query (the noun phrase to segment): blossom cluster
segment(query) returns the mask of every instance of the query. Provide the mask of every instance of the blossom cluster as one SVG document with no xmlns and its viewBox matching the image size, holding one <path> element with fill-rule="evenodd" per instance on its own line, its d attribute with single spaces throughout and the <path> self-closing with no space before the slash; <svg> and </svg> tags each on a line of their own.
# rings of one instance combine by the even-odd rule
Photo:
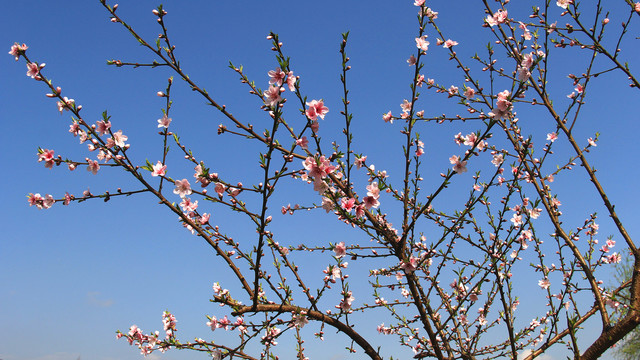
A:
<svg viewBox="0 0 640 360">
<path fill-rule="evenodd" d="M 330 164 L 332 163 L 323 155 L 318 158 L 308 157 L 302 162 L 303 166 L 307 173 L 303 174 L 302 179 L 306 181 L 309 177 L 313 181 L 314 185 L 314 190 L 322 194 L 330 187 L 322 180 L 334 172 L 338 167 Z"/>
<path fill-rule="evenodd" d="M 136 345 L 140 350 L 142 355 L 146 356 L 150 354 L 155 350 L 159 350 L 163 353 L 170 348 L 171 342 L 175 339 L 176 325 L 177 321 L 174 315 L 167 311 L 164 311 L 162 318 L 164 330 L 166 335 L 164 341 L 160 339 L 160 332 L 156 331 L 150 334 L 146 334 L 136 325 L 132 325 L 126 335 L 119 331 L 116 334 L 116 338 L 119 339 L 124 337 L 129 343 L 129 345 Z"/>
</svg>

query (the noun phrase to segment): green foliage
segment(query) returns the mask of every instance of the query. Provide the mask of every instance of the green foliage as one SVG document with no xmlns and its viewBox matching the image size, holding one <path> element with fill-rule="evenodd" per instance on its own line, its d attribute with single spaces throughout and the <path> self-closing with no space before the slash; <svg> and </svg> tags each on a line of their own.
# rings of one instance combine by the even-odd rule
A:
<svg viewBox="0 0 640 360">
<path fill-rule="evenodd" d="M 617 345 L 615 352 L 615 357 L 624 360 L 640 360 L 640 327 L 636 327 L 621 341 Z M 615 279 L 616 283 L 615 287 L 617 287 L 631 279 L 633 271 L 633 256 L 626 255 L 621 262 L 616 265 Z M 618 311 L 612 316 L 616 319 L 620 319 L 624 317 L 628 311 L 628 308 L 621 306 L 629 303 L 630 297 L 629 289 L 627 286 L 613 298 L 621 304 Z"/>
</svg>

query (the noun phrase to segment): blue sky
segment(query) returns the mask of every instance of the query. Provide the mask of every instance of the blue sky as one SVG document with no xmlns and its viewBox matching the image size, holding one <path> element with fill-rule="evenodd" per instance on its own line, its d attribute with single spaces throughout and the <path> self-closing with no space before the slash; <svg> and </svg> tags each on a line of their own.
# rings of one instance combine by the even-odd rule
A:
<svg viewBox="0 0 640 360">
<path fill-rule="evenodd" d="M 214 315 L 220 309 L 209 302 L 212 283 L 228 276 L 206 244 L 183 230 L 176 218 L 148 195 L 112 200 L 107 204 L 96 200 L 65 207 L 58 204 L 44 212 L 28 206 L 25 196 L 30 193 L 79 194 L 88 187 L 95 192 L 136 189 L 136 185 L 121 172 L 104 168 L 96 177 L 80 168 L 71 173 L 62 166 L 49 170 L 37 162 L 37 147 L 53 149 L 64 157 L 80 160 L 91 154 L 68 133 L 69 113 L 60 115 L 43 85 L 25 77 L 26 65 L 7 55 L 0 57 L 0 80 L 3 85 L 0 110 L 4 131 L 0 132 L 0 149 L 4 175 L 0 179 L 3 234 L 0 243 L 0 315 L 4 323 L 0 331 L 0 358 L 5 360 L 114 359 L 139 359 L 138 351 L 115 339 L 115 329 L 126 330 L 133 322 L 146 331 L 161 330 L 161 312 L 168 309 L 177 314 L 181 339 L 223 337 L 222 332 L 209 333 L 204 315 Z M 342 32 L 350 31 L 348 50 L 353 70 L 349 74 L 356 151 L 368 155 L 370 161 L 400 180 L 401 142 L 400 125 L 393 127 L 381 121 L 381 114 L 390 110 L 399 115 L 401 101 L 410 96 L 409 85 L 413 71 L 405 62 L 415 52 L 416 10 L 412 1 L 329 1 L 320 3 L 299 1 L 258 2 L 164 1 L 171 39 L 187 73 L 237 116 L 257 125 L 268 121 L 257 102 L 227 66 L 229 60 L 244 65 L 245 73 L 261 87 L 266 88 L 268 71 L 278 67 L 266 37 L 270 30 L 278 33 L 308 99 L 324 99 L 331 112 L 321 124 L 323 138 L 342 140 L 341 96 L 339 44 Z M 5 3 L 0 30 L 0 44 L 8 50 L 14 42 L 27 43 L 30 59 L 46 64 L 45 73 L 83 108 L 85 118 L 98 120 L 102 112 L 108 109 L 114 129 L 122 129 L 132 145 L 130 154 L 139 162 L 160 160 L 162 145 L 155 126 L 165 102 L 154 94 L 165 87 L 169 73 L 164 69 L 136 69 L 107 67 L 106 59 L 143 62 L 153 60 L 118 24 L 112 24 L 99 1 L 37 1 Z M 577 137 L 585 140 L 600 131 L 599 145 L 589 154 L 601 181 L 632 237 L 639 233 L 636 207 L 638 170 L 634 160 L 638 119 L 638 91 L 624 87 L 624 77 L 617 75 L 596 80 L 588 95 L 599 100 L 588 103 L 576 129 Z M 175 82 L 171 127 L 196 154 L 201 154 L 217 172 L 246 183 L 256 178 L 257 146 L 215 133 L 223 118 L 179 81 Z M 441 30 L 460 43 L 456 51 L 466 58 L 482 50 L 491 38 L 481 26 L 483 15 L 479 2 L 431 1 L 430 6 L 440 12 Z M 334 218 L 317 212 L 273 220 L 281 234 L 280 244 L 295 245 L 304 241 L 321 246 L 335 241 L 366 242 L 366 238 L 336 223 Z M 558 178 L 555 186 L 567 208 L 565 222 L 578 226 L 592 210 L 601 212 L 601 238 L 615 233 L 578 165 L 571 175 Z M 459 132 L 466 134 L 481 128 L 469 122 L 423 128 L 428 169 L 424 177 L 436 179 L 449 167 L 448 157 L 461 152 L 451 139 Z M 158 29 L 152 11 L 155 1 L 121 1 L 119 11 L 147 40 L 156 37 Z M 441 83 L 462 86 L 463 80 L 447 60 L 448 52 L 435 46 L 434 34 L 428 32 L 433 41 L 423 73 Z M 566 74 L 584 60 L 579 51 L 568 50 L 554 58 L 552 91 L 562 103 L 573 88 Z M 461 111 L 443 98 L 425 90 L 418 106 L 432 115 Z M 295 181 L 276 199 L 282 204 L 313 201 L 314 191 Z M 253 228 L 243 227 L 233 215 L 221 212 L 215 220 L 237 239 L 253 239 Z M 330 349 L 309 337 L 307 344 L 310 358 L 346 359 L 342 344 Z M 525 113 L 526 129 L 541 145 L 553 128 L 546 119 L 537 124 L 536 113 Z M 631 36 L 622 45 L 622 57 L 637 67 L 640 56 L 638 41 Z M 193 170 L 174 153 L 169 166 L 171 176 L 191 178 Z M 454 204 L 468 189 L 470 175 L 446 197 Z M 317 273 L 331 262 L 329 254 L 315 256 L 309 266 Z M 169 352 L 161 359 L 201 359 L 207 356 L 188 352 Z M 511 3 L 510 15 L 525 17 L 527 9 Z M 377 337 L 381 344 L 395 350 L 396 339 Z M 369 318 L 361 322 L 375 326 L 382 320 Z M 523 279 L 535 286 L 537 274 Z M 354 272 L 366 268 L 354 263 Z M 612 24 L 622 21 L 613 14 Z M 273 206 L 274 219 L 280 208 Z M 326 343 L 335 340 L 328 333 Z"/>
</svg>

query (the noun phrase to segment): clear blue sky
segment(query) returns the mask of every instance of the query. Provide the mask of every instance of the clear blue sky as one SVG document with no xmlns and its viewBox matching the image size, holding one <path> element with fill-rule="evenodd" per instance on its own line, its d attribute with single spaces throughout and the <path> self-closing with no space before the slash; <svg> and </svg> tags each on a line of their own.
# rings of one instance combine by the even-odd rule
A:
<svg viewBox="0 0 640 360">
<path fill-rule="evenodd" d="M 161 330 L 161 312 L 168 309 L 177 315 L 181 339 L 221 337 L 221 331 L 210 334 L 204 315 L 218 315 L 219 308 L 209 302 L 212 282 L 224 280 L 226 274 L 204 242 L 185 231 L 174 216 L 147 195 L 103 202 L 93 201 L 41 211 L 27 205 L 28 193 L 79 194 L 88 187 L 94 192 L 137 189 L 124 174 L 104 167 L 96 177 L 81 168 L 71 173 L 62 166 L 48 170 L 36 158 L 38 146 L 79 161 L 90 154 L 68 133 L 69 115 L 57 113 L 55 102 L 45 97 L 46 88 L 25 76 L 26 66 L 8 55 L 0 56 L 1 105 L 0 160 L 2 164 L 0 216 L 3 231 L 0 240 L 0 354 L 2 360 L 139 359 L 138 351 L 115 339 L 115 331 L 136 324 L 146 331 Z M 264 2 L 164 1 L 171 38 L 186 72 L 236 115 L 257 124 L 268 120 L 227 63 L 243 64 L 247 75 L 261 87 L 267 86 L 267 72 L 278 66 L 265 37 L 271 29 L 278 34 L 309 99 L 324 98 L 330 112 L 321 124 L 324 139 L 343 142 L 339 112 L 341 95 L 339 45 L 342 32 L 350 30 L 348 51 L 353 69 L 349 74 L 356 151 L 366 154 L 378 169 L 386 169 L 397 181 L 401 176 L 400 124 L 393 127 L 381 121 L 381 114 L 390 110 L 399 115 L 401 101 L 410 96 L 409 85 L 413 71 L 405 62 L 415 52 L 416 10 L 412 1 L 330 1 L 316 2 L 294 1 Z M 107 108 L 115 130 L 122 129 L 132 145 L 130 153 L 142 165 L 146 157 L 154 163 L 160 159 L 162 145 L 155 126 L 165 102 L 154 94 L 165 87 L 169 73 L 163 69 L 137 69 L 107 67 L 106 59 L 143 62 L 153 60 L 120 25 L 111 23 L 99 1 L 78 0 L 57 2 L 37 0 L 5 2 L 0 20 L 0 46 L 6 52 L 14 42 L 27 43 L 31 60 L 46 63 L 45 73 L 83 108 L 84 118 L 96 121 Z M 583 140 L 601 132 L 599 145 L 589 156 L 632 237 L 638 234 L 637 181 L 640 172 L 635 164 L 638 91 L 619 86 L 621 78 L 618 74 L 591 87 L 591 96 L 602 101 L 587 106 L 576 131 Z M 177 131 L 187 145 L 210 162 L 212 170 L 249 184 L 256 175 L 257 149 L 246 142 L 232 142 L 215 134 L 222 117 L 176 80 L 171 130 Z M 467 56 L 482 51 L 491 37 L 481 27 L 483 15 L 478 1 L 430 1 L 439 14 L 443 32 L 460 43 L 456 51 Z M 359 233 L 350 232 L 328 215 L 318 212 L 274 221 L 283 234 L 279 243 L 289 245 L 305 242 L 322 246 L 334 241 L 367 242 Z M 571 176 L 559 178 L 556 185 L 567 211 L 566 222 L 578 227 L 593 209 L 601 212 L 601 238 L 615 232 L 599 206 L 590 206 L 595 195 L 578 166 Z M 435 178 L 449 167 L 448 157 L 461 151 L 452 141 L 454 134 L 475 131 L 481 127 L 469 123 L 423 128 L 429 176 Z M 149 40 L 157 35 L 158 28 L 151 12 L 156 2 L 122 0 L 118 12 Z M 441 83 L 462 86 L 463 79 L 446 60 L 449 54 L 437 45 L 430 31 L 432 44 L 423 73 Z M 566 76 L 572 64 L 582 61 L 577 51 L 567 51 L 556 59 L 553 90 L 561 101 L 574 89 Z M 306 344 L 312 359 L 340 359 L 348 357 L 343 345 L 330 348 L 310 338 Z M 253 239 L 253 228 L 244 227 L 227 214 L 219 214 L 216 223 L 237 239 Z M 424 89 L 419 108 L 434 116 L 457 109 Z M 541 145 L 554 127 L 529 116 L 525 128 Z M 278 196 L 281 205 L 298 202 L 297 196 L 315 199 L 309 189 L 292 182 L 291 191 Z M 640 45 L 631 35 L 623 45 L 622 57 L 637 69 Z M 170 177 L 192 179 L 192 167 L 175 159 L 169 163 Z M 207 356 L 183 351 L 156 357 L 164 359 L 203 359 Z M 331 263 L 329 254 L 314 257 L 313 267 L 321 270 Z M 510 15 L 525 18 L 527 9 L 514 2 Z M 394 349 L 396 338 L 378 336 L 381 345 Z M 372 292 L 363 286 L 360 302 Z M 373 327 L 384 320 L 362 320 Z M 534 286 L 537 274 L 525 279 Z M 279 215 L 279 206 L 272 206 L 273 216 Z M 612 15 L 613 24 L 622 20 Z M 635 25 L 630 34 L 639 34 Z"/>
</svg>

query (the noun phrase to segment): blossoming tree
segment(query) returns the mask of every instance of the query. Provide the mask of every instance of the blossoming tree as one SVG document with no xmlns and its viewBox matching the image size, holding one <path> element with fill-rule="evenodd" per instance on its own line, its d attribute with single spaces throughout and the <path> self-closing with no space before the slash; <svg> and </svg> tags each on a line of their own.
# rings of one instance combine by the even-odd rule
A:
<svg viewBox="0 0 640 360">
<path fill-rule="evenodd" d="M 402 136 L 400 166 L 395 174 L 376 167 L 376 160 L 359 150 L 354 139 L 354 111 L 349 95 L 348 33 L 343 34 L 339 49 L 341 93 L 308 98 L 304 89 L 304 74 L 298 74 L 277 33 L 267 34 L 277 63 L 260 79 L 250 79 L 242 66 L 229 65 L 265 116 L 261 124 L 236 116 L 180 66 L 180 57 L 166 27 L 170 14 L 161 6 L 154 10 L 160 35 L 151 42 L 136 31 L 114 4 L 101 0 L 112 22 L 125 28 L 155 59 L 150 62 L 108 61 L 112 66 L 164 68 L 172 72 L 165 89 L 156 94 L 164 100 L 163 114 L 156 123 L 163 150 L 161 156 L 138 164 L 134 139 L 128 139 L 126 126 L 104 112 L 100 121 L 86 118 L 81 106 L 48 77 L 43 64 L 30 56 L 27 44 L 15 43 L 8 53 L 27 62 L 27 76 L 42 83 L 60 112 L 71 116 L 69 132 L 90 150 L 85 160 L 64 158 L 51 149 L 38 149 L 38 159 L 47 168 L 82 168 L 100 177 L 106 167 L 123 170 L 140 188 L 113 192 L 54 195 L 29 194 L 29 204 L 41 209 L 78 202 L 148 193 L 177 216 L 186 230 L 208 244 L 219 259 L 218 266 L 230 269 L 235 279 L 214 279 L 212 301 L 223 306 L 205 322 L 211 331 L 237 333 L 237 340 L 218 344 L 209 334 L 189 342 L 178 338 L 176 317 L 167 310 L 162 316 L 164 332 L 146 333 L 136 326 L 117 334 L 145 354 L 172 349 L 192 349 L 221 358 L 264 359 L 278 356 L 278 342 L 292 339 L 299 359 L 306 359 L 304 343 L 311 333 L 322 341 L 325 332 L 338 332 L 348 340 L 347 349 L 377 360 L 385 357 L 384 348 L 359 321 L 359 314 L 374 314 L 382 319 L 375 330 L 411 350 L 415 358 L 459 359 L 534 358 L 555 348 L 566 348 L 575 359 L 596 359 L 640 324 L 640 253 L 590 163 L 589 153 L 597 145 L 598 133 L 587 139 L 576 138 L 574 129 L 583 111 L 591 86 L 597 77 L 623 75 L 620 86 L 640 86 L 619 47 L 640 14 L 640 4 L 625 0 L 609 15 L 608 4 L 564 0 L 539 2 L 527 13 L 507 1 L 481 1 L 485 12 L 477 20 L 493 41 L 469 58 L 457 54 L 458 48 L 473 46 L 464 39 L 451 39 L 436 10 L 422 0 L 414 0 L 417 17 L 415 47 L 407 50 L 407 65 L 412 69 L 407 97 L 382 105 L 380 121 Z M 172 128 L 171 108 L 173 79 L 179 79 L 224 118 L 217 134 L 259 146 L 258 181 L 238 179 L 216 171 L 208 154 L 195 154 Z M 565 176 L 583 176 L 593 184 L 593 206 L 605 208 L 607 220 L 592 213 L 578 223 L 567 218 L 553 180 Z M 309 241 L 287 238 L 276 222 L 297 221 L 303 211 L 334 218 L 363 243 L 309 236 Z M 451 142 L 457 145 L 455 153 L 428 153 L 431 128 L 472 123 L 477 131 L 451 133 Z M 634 260 L 632 279 L 611 292 L 605 291 L 602 279 L 610 275 L 610 264 L 620 262 L 620 251 L 629 251 Z M 445 52 L 458 73 L 454 85 L 437 82 L 437 71 L 424 68 L 433 51 Z M 585 61 L 585 67 L 559 77 L 548 70 L 555 58 L 573 50 Z M 229 210 L 240 215 L 238 223 L 255 228 L 255 238 L 234 240 L 236 224 L 217 223 L 216 213 Z M 305 184 L 310 190 L 293 205 L 281 203 L 280 194 L 296 184 Z M 537 293 L 545 304 L 532 315 L 518 308 L 524 293 Z M 421 110 L 425 99 L 447 100 L 459 109 L 444 115 L 434 106 Z M 614 295 L 627 288 L 630 296 L 624 318 L 611 317 L 618 305 Z M 600 221 L 609 221 L 619 233 L 600 244 L 597 239 Z M 323 121 L 344 122 L 342 135 L 323 134 Z M 305 271 L 311 257 L 322 257 L 327 266 L 320 272 Z M 585 324 L 598 324 L 599 333 L 584 346 Z M 528 272 L 538 277 L 536 286 L 522 287 L 517 281 Z M 187 174 L 172 162 L 175 152 L 195 170 Z M 574 92 L 558 95 L 551 87 L 568 81 Z M 343 98 L 339 110 L 327 107 L 330 96 Z M 624 17 L 621 28 L 611 29 L 609 16 Z M 543 141 L 528 133 L 541 128 L 548 129 Z M 354 263 L 366 264 L 367 274 L 354 270 Z M 400 112 L 388 111 L 390 104 L 400 103 Z M 444 169 L 433 165 L 446 160 Z M 369 282 L 368 292 L 360 285 Z"/>
</svg>

